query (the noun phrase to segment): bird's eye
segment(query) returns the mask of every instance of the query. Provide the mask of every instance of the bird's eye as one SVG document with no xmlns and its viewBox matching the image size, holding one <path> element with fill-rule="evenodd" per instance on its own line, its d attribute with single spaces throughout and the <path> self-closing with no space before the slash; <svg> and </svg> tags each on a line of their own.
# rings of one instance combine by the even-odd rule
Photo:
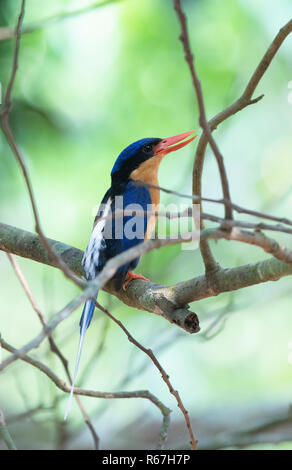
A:
<svg viewBox="0 0 292 470">
<path fill-rule="evenodd" d="M 145 146 L 144 144 L 143 151 L 145 154 L 149 154 L 151 153 L 153 149 L 153 145 L 151 144 L 146 144 Z"/>
</svg>

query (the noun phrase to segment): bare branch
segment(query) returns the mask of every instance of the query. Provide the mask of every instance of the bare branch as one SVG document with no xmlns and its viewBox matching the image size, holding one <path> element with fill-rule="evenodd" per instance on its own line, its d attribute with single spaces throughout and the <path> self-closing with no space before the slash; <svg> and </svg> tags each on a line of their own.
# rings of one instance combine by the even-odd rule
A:
<svg viewBox="0 0 292 470">
<path fill-rule="evenodd" d="M 16 29 L 16 39 L 15 50 L 13 59 L 13 63 L 12 70 L 10 78 L 5 96 L 4 101 L 4 105 L 2 115 L 7 116 L 9 112 L 11 105 L 11 95 L 12 91 L 18 66 L 18 59 L 20 42 L 21 32 L 21 28 L 24 15 L 25 5 L 25 0 L 21 0 L 21 6 L 20 13 L 18 19 Z"/>
<path fill-rule="evenodd" d="M 92 289 L 88 288 L 78 297 L 69 302 L 61 311 L 56 314 L 53 318 L 43 329 L 37 336 L 24 346 L 16 351 L 15 353 L 5 360 L 0 363 L 0 371 L 4 370 L 8 366 L 13 362 L 18 359 L 22 357 L 33 348 L 37 348 L 42 342 L 46 338 L 50 335 L 53 330 L 77 308 L 90 296 L 93 295 Z"/>
<path fill-rule="evenodd" d="M 204 132 L 216 158 L 218 165 L 221 180 L 223 195 L 226 200 L 231 201 L 229 186 L 226 172 L 223 157 L 212 135 L 207 121 L 202 90 L 201 84 L 195 69 L 194 62 L 194 58 L 191 49 L 187 25 L 186 17 L 182 9 L 181 0 L 174 0 L 174 7 L 177 13 L 181 28 L 181 34 L 179 38 L 182 43 L 185 54 L 185 58 L 190 70 L 194 88 L 196 93 L 199 109 L 199 123 Z M 229 204 L 225 204 L 225 219 L 232 219 L 232 206 Z"/>
<path fill-rule="evenodd" d="M 6 418 L 6 422 L 8 425 L 16 423 L 22 421 L 26 420 L 28 418 L 33 418 L 35 414 L 41 413 L 42 412 L 51 411 L 53 410 L 55 406 L 55 402 L 54 401 L 51 405 L 47 406 L 41 404 L 35 407 L 28 409 L 28 410 L 18 414 L 9 416 Z"/>
<path fill-rule="evenodd" d="M 36 234 L 16 229 L 10 226 L 0 223 L 0 249 L 4 251 L 12 253 L 32 259 L 39 262 L 53 266 L 56 266 L 45 251 L 39 238 Z M 198 320 L 195 314 L 182 305 L 178 307 L 167 300 L 162 298 L 156 306 L 151 297 L 147 300 L 147 295 L 143 303 L 139 303 L 143 310 L 153 311 L 156 314 L 165 316 L 168 321 L 173 322 L 190 332 L 198 332 Z M 78 276 L 83 276 L 83 269 L 81 263 L 83 252 L 70 246 L 50 239 L 50 243 L 59 255 L 70 267 Z M 116 267 L 112 268 L 109 264 L 110 269 L 107 273 L 106 277 L 110 276 L 108 279 L 114 274 Z M 106 289 L 111 293 L 118 296 L 113 287 L 108 285 Z M 127 299 L 127 293 L 123 292 Z M 86 286 L 85 281 L 82 286 Z M 119 262 L 122 262 L 121 257 Z"/>
<path fill-rule="evenodd" d="M 170 416 L 171 410 L 162 403 L 157 397 L 147 390 L 143 390 L 128 392 L 123 391 L 121 392 L 104 392 L 81 389 L 82 388 L 75 387 L 74 394 L 77 395 L 97 398 L 110 399 L 140 398 L 146 399 L 150 401 L 159 409 L 163 416 L 163 420 L 159 436 L 159 445 L 161 445 L 165 442 L 170 421 Z M 38 369 L 50 378 L 60 390 L 66 393 L 70 393 L 72 387 L 68 385 L 61 379 L 50 369 L 45 365 L 39 361 L 25 354 L 23 354 L 20 359 L 30 364 Z M 0 343 L 3 348 L 16 355 L 17 350 L 9 344 L 0 336 Z"/>
<path fill-rule="evenodd" d="M 221 217 L 203 212 L 199 215 L 201 219 L 210 221 L 220 223 L 220 229 L 230 229 L 234 227 L 248 228 L 255 230 L 263 230 L 274 231 L 283 233 L 292 234 L 292 228 L 288 228 L 279 223 L 275 225 L 268 224 L 263 222 L 254 223 L 236 220 L 232 219 L 233 220 L 224 219 Z M 148 210 L 117 210 L 105 216 L 101 216 L 99 220 L 113 220 L 113 219 L 131 216 L 145 216 L 149 217 L 153 216 L 166 218 L 170 220 L 181 218 L 194 218 L 194 212 L 192 208 L 188 208 L 180 212 L 167 212 Z M 289 224 L 289 219 L 283 219 L 288 221 Z M 275 219 L 281 219 L 275 217 Z"/>
<path fill-rule="evenodd" d="M 197 96 L 200 112 L 200 123 L 204 131 L 199 141 L 197 149 L 193 172 L 193 193 L 201 197 L 201 186 L 203 165 L 206 148 L 208 140 L 210 144 L 219 164 L 219 162 L 223 163 L 222 157 L 214 145 L 210 131 L 214 130 L 217 126 L 221 122 L 250 104 L 258 102 L 264 95 L 251 99 L 257 85 L 270 64 L 273 58 L 284 40 L 292 30 L 292 20 L 289 21 L 280 31 L 274 40 L 256 69 L 241 97 L 235 102 L 217 115 L 206 124 L 203 101 L 200 83 L 195 72 L 188 34 L 187 30 L 186 19 L 181 7 L 181 0 L 174 0 L 174 4 L 181 26 L 182 34 L 180 38 L 183 44 L 186 56 L 186 60 L 189 66 Z M 207 242 L 202 240 L 200 246 L 207 273 L 218 268 Z M 221 167 L 220 173 L 222 184 L 228 188 L 228 183 L 224 176 L 224 172 Z M 225 207 L 232 207 L 230 203 L 230 198 L 224 196 L 225 202 Z M 201 219 L 201 228 L 205 227 Z M 224 216 L 230 220 L 233 217 L 226 217 L 226 211 Z"/>
<path fill-rule="evenodd" d="M 218 125 L 230 117 L 246 107 L 259 101 L 264 96 L 262 95 L 254 99 L 252 99 L 254 93 L 259 82 L 270 65 L 280 47 L 292 30 L 292 20 L 289 20 L 287 24 L 281 29 L 272 42 L 267 51 L 252 75 L 244 91 L 240 97 L 229 106 L 220 112 L 211 119 L 208 124 L 211 131 L 217 128 Z M 199 140 L 196 152 L 193 170 L 193 193 L 198 196 L 201 196 L 202 192 L 202 176 L 206 150 L 208 142 L 208 139 L 204 131 Z M 213 258 L 207 241 L 202 241 L 200 246 L 205 265 L 213 266 Z M 203 222 L 201 224 L 201 228 L 205 228 Z"/>
<path fill-rule="evenodd" d="M 224 199 L 217 199 L 211 198 L 195 195 L 184 194 L 180 192 L 176 191 L 170 189 L 136 180 L 135 185 L 141 186 L 145 186 L 165 192 L 165 193 L 175 195 L 179 197 L 192 200 L 194 202 L 198 202 L 203 201 L 218 204 L 230 205 L 236 212 L 245 214 L 260 218 L 271 220 L 280 223 L 292 226 L 292 221 L 286 217 L 277 217 L 260 211 L 256 211 L 251 209 L 245 208 L 239 205 Z"/>
<path fill-rule="evenodd" d="M 8 449 L 11 450 L 17 450 L 17 448 L 7 428 L 3 411 L 0 408 L 0 438 L 4 441 L 7 446 Z"/>
<path fill-rule="evenodd" d="M 193 450 L 197 450 L 197 442 L 194 435 L 188 414 L 188 412 L 185 408 L 183 404 L 178 391 L 174 389 L 169 379 L 169 376 L 164 369 L 156 357 L 151 349 L 146 348 L 133 337 L 130 333 L 128 329 L 124 326 L 122 322 L 117 319 L 109 312 L 105 309 L 93 298 L 96 306 L 102 311 L 122 329 L 126 335 L 129 341 L 146 354 L 151 360 L 160 373 L 170 392 L 175 398 L 179 407 L 183 414 L 191 440 L 190 442 Z"/>
<path fill-rule="evenodd" d="M 285 26 L 281 28 L 269 47 L 250 79 L 244 91 L 240 97 L 229 106 L 213 117 L 208 123 L 212 132 L 217 126 L 230 117 L 246 107 L 259 101 L 264 96 L 262 95 L 252 101 L 252 97 L 258 84 L 262 78 L 282 44 L 287 37 L 292 31 L 292 20 L 289 20 Z M 206 148 L 208 141 L 205 134 L 203 133 L 199 140 L 196 154 L 194 170 L 194 177 L 196 181 L 196 190 L 195 194 L 199 196 L 201 195 L 201 186 L 202 172 Z"/>
<path fill-rule="evenodd" d="M 11 95 L 18 66 L 18 62 L 21 34 L 21 28 L 24 15 L 25 0 L 22 0 L 21 7 L 16 29 L 16 41 L 14 53 L 12 70 L 11 75 L 4 99 L 4 105 L 0 115 L 2 127 L 2 129 L 6 137 L 8 143 L 21 168 L 29 194 L 37 231 L 44 246 L 47 250 L 50 256 L 68 278 L 72 279 L 75 283 L 79 284 L 79 279 L 70 270 L 54 251 L 50 244 L 47 240 L 42 230 L 37 208 L 29 175 L 24 161 L 15 140 L 9 124 L 9 115 L 11 104 Z"/>
<path fill-rule="evenodd" d="M 291 426 L 292 422 L 291 409 L 289 412 L 283 413 L 277 413 L 277 415 L 265 420 L 261 419 L 257 425 L 248 427 L 247 429 L 240 430 L 233 432 L 228 431 L 220 432 L 211 439 L 205 440 L 200 447 L 200 450 L 210 450 L 234 447 L 245 447 L 257 444 L 270 443 L 274 444 L 283 442 L 290 441 L 291 437 Z"/>
<path fill-rule="evenodd" d="M 212 278 L 212 282 L 204 275 L 182 282 L 170 287 L 151 283 L 140 280 L 132 281 L 126 291 L 115 292 L 111 282 L 104 285 L 104 290 L 117 297 L 123 302 L 129 306 L 164 316 L 168 321 L 173 322 L 190 333 L 198 331 L 198 322 L 194 314 L 185 307 L 188 303 L 210 297 L 224 292 L 228 292 L 265 282 L 277 280 L 292 273 L 291 265 L 273 258 L 229 269 L 220 269 Z M 43 247 L 37 235 L 5 224 L 0 224 L 0 250 L 13 253 L 17 255 L 31 259 L 44 264 L 55 266 Z M 49 240 L 56 251 L 70 267 L 77 276 L 83 276 L 83 270 L 81 263 L 83 252 L 73 247 L 57 241 Z M 251 243 L 255 241 L 264 245 L 267 250 L 275 248 L 274 242 L 270 242 L 268 247 L 264 242 L 265 238 L 260 232 L 254 235 L 247 232 L 245 242 Z M 227 237 L 226 232 L 212 229 L 203 231 L 207 236 Z M 283 248 L 279 256 L 285 255 Z M 232 231 L 232 236 L 236 236 L 236 232 Z M 238 236 L 245 232 L 239 231 Z"/>
<path fill-rule="evenodd" d="M 41 30 L 57 22 L 76 17 L 77 16 L 85 14 L 95 10 L 98 8 L 102 7 L 119 2 L 120 0 L 103 0 L 105 1 L 94 2 L 94 3 L 78 9 L 60 13 L 43 19 L 37 22 L 23 26 L 22 34 L 28 34 L 37 31 Z M 15 36 L 15 32 L 14 28 L 10 27 L 0 27 L 0 41 L 10 39 Z"/>
<path fill-rule="evenodd" d="M 7 255 L 10 262 L 34 310 L 37 314 L 39 318 L 42 325 L 46 328 L 47 324 L 45 318 L 35 300 L 27 282 L 18 264 L 12 255 L 9 252 Z M 69 381 L 72 386 L 72 380 L 71 375 L 69 371 L 68 365 L 68 361 L 61 352 L 50 334 L 49 333 L 48 340 L 50 345 L 51 351 L 59 357 Z M 79 397 L 76 395 L 76 400 L 86 423 L 92 435 L 94 443 L 95 449 L 98 450 L 99 446 L 99 438 L 82 403 Z"/>
<path fill-rule="evenodd" d="M 179 38 L 181 40 L 185 54 L 185 58 L 190 70 L 199 108 L 199 121 L 207 140 L 211 147 L 218 164 L 224 200 L 231 202 L 229 186 L 226 172 L 223 157 L 215 141 L 212 136 L 208 121 L 207 120 L 204 104 L 202 88 L 195 69 L 193 56 L 191 49 L 187 26 L 186 17 L 182 9 L 181 0 L 174 0 L 174 8 L 177 14 L 181 29 L 181 34 Z M 207 241 L 202 240 L 200 243 L 201 254 L 205 265 L 205 269 L 207 274 L 215 272 L 220 268 L 212 253 Z M 231 204 L 225 204 L 225 219 L 232 219 L 232 208 Z M 201 194 L 196 191 L 196 186 L 193 181 L 193 194 Z M 200 225 L 202 230 L 204 226 L 202 219 L 201 218 Z"/>
<path fill-rule="evenodd" d="M 230 229 L 234 227 L 253 229 L 254 231 L 265 230 L 279 232 L 283 233 L 292 234 L 292 229 L 286 227 L 280 224 L 274 225 L 268 224 L 261 222 L 257 223 L 253 223 L 235 220 L 227 220 L 220 217 L 205 213 L 201 213 L 201 219 L 208 220 L 214 222 L 221 223 L 220 228 L 223 229 L 225 228 Z"/>
</svg>

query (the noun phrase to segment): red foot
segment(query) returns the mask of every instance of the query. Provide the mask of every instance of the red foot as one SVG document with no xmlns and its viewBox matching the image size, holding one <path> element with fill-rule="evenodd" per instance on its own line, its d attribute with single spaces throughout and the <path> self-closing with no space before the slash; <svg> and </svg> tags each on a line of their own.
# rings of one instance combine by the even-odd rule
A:
<svg viewBox="0 0 292 470">
<path fill-rule="evenodd" d="M 126 290 L 127 285 L 133 280 L 136 279 L 140 279 L 144 280 L 148 282 L 150 282 L 150 280 L 142 275 L 140 274 L 136 274 L 133 272 L 129 271 L 128 273 L 128 277 L 124 283 L 123 286 L 123 290 Z"/>
</svg>

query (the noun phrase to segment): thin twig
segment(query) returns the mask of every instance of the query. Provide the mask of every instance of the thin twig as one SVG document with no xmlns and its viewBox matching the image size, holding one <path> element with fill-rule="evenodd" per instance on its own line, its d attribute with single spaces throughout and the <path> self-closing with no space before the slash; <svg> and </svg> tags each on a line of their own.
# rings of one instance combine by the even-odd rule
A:
<svg viewBox="0 0 292 470">
<path fill-rule="evenodd" d="M 221 229 L 226 227 L 229 229 L 233 227 L 245 228 L 252 229 L 257 231 L 262 230 L 274 231 L 284 233 L 292 234 L 292 229 L 286 227 L 280 224 L 275 225 L 267 224 L 262 222 L 254 223 L 247 222 L 235 220 L 227 220 L 220 217 L 205 213 L 202 213 L 201 216 L 202 219 L 222 224 L 220 226 Z"/>
<path fill-rule="evenodd" d="M 217 216 L 203 212 L 199 214 L 202 220 L 208 220 L 213 222 L 220 223 L 220 229 L 229 229 L 233 227 L 249 228 L 255 230 L 263 230 L 274 231 L 284 233 L 292 234 L 292 228 L 288 228 L 281 224 L 272 225 L 262 222 L 254 223 L 236 220 L 234 219 L 230 220 Z M 187 208 L 180 212 L 167 212 L 148 210 L 118 210 L 105 216 L 101 216 L 99 220 L 111 220 L 124 217 L 133 216 L 139 217 L 144 216 L 153 216 L 166 218 L 170 220 L 184 218 L 194 218 L 195 212 L 193 208 Z"/>
<path fill-rule="evenodd" d="M 26 420 L 27 418 L 31 418 L 36 414 L 40 413 L 41 412 L 51 411 L 55 408 L 55 404 L 48 406 L 46 406 L 41 404 L 24 412 L 15 415 L 9 416 L 6 419 L 6 423 L 9 424 L 13 424 L 17 422 Z"/>
<path fill-rule="evenodd" d="M 13 362 L 18 359 L 22 357 L 29 351 L 34 348 L 37 348 L 51 333 L 54 329 L 76 309 L 92 294 L 91 289 L 86 290 L 81 295 L 74 299 L 69 302 L 61 311 L 56 314 L 53 318 L 41 331 L 35 338 L 30 341 L 24 346 L 16 351 L 8 358 L 0 363 L 0 371 L 4 370 L 8 366 Z"/>
<path fill-rule="evenodd" d="M 225 168 L 223 157 L 212 135 L 207 121 L 201 84 L 195 69 L 193 55 L 191 49 L 187 26 L 186 17 L 182 9 L 181 0 L 173 0 L 174 4 L 174 8 L 177 14 L 181 29 L 181 33 L 179 38 L 182 43 L 185 55 L 185 59 L 188 65 L 191 75 L 193 84 L 197 99 L 199 110 L 199 122 L 208 141 L 212 149 L 217 162 L 220 176 L 223 195 L 225 200 L 231 202 L 229 186 L 227 175 Z M 220 267 L 214 257 L 207 241 L 200 241 L 200 248 L 205 267 L 206 274 L 209 275 L 217 271 Z M 232 219 L 232 206 L 229 204 L 225 204 L 225 219 Z M 201 219 L 200 224 L 201 229 L 205 228 L 203 222 Z M 196 192 L 194 184 L 193 187 L 193 194 L 201 194 Z"/>
<path fill-rule="evenodd" d="M 134 184 L 140 186 L 146 186 L 150 188 L 157 189 L 168 194 L 171 194 L 182 198 L 189 199 L 195 202 L 203 201 L 223 205 L 230 205 L 236 212 L 245 214 L 260 218 L 271 220 L 288 225 L 292 226 L 292 220 L 285 217 L 278 217 L 259 211 L 252 210 L 239 205 L 227 200 L 223 199 L 217 199 L 195 195 L 186 194 L 163 187 L 148 183 L 136 180 Z"/>
<path fill-rule="evenodd" d="M 189 67 L 197 99 L 199 110 L 199 122 L 201 127 L 205 133 L 208 141 L 212 149 L 217 161 L 220 175 L 223 194 L 226 200 L 231 201 L 229 186 L 226 172 L 223 157 L 211 133 L 207 120 L 201 84 L 195 69 L 194 58 L 191 49 L 187 25 L 186 17 L 182 9 L 181 0 L 174 0 L 174 7 L 180 23 L 181 30 L 181 34 L 179 38 L 183 46 L 186 61 Z M 225 219 L 232 219 L 232 206 L 229 204 L 225 204 Z"/>
<path fill-rule="evenodd" d="M 250 79 L 242 95 L 230 105 L 214 116 L 209 122 L 209 128 L 213 131 L 221 123 L 233 115 L 250 105 L 256 103 L 263 98 L 263 94 L 254 99 L 252 98 L 258 84 L 284 41 L 291 32 L 292 30 L 292 20 L 289 20 L 284 27 L 282 27 L 272 42 Z M 193 193 L 198 196 L 201 196 L 202 192 L 202 175 L 206 150 L 208 142 L 207 135 L 203 132 L 199 140 L 196 152 L 193 170 Z M 201 251 L 205 264 L 210 263 L 210 266 L 214 265 L 213 257 L 207 242 L 202 242 L 200 245 Z M 204 229 L 204 224 L 201 220 L 201 228 Z"/>
<path fill-rule="evenodd" d="M 160 373 L 170 392 L 175 398 L 179 407 L 183 414 L 190 437 L 191 441 L 192 450 L 197 450 L 197 442 L 194 435 L 188 414 L 188 412 L 185 408 L 183 404 L 178 391 L 174 389 L 169 379 L 169 376 L 164 369 L 156 357 L 151 349 L 145 347 L 140 343 L 130 334 L 129 330 L 125 327 L 121 321 L 116 318 L 107 310 L 97 302 L 95 298 L 93 298 L 96 306 L 102 311 L 123 330 L 127 337 L 129 341 L 146 354 L 151 360 Z"/>
<path fill-rule="evenodd" d="M 74 392 L 75 395 L 106 399 L 144 398 L 150 401 L 159 409 L 163 416 L 163 420 L 159 437 L 160 441 L 165 441 L 170 420 L 170 416 L 171 410 L 162 403 L 157 397 L 147 390 L 112 392 L 104 392 L 81 389 L 82 388 L 75 387 Z M 66 393 L 70 393 L 72 387 L 68 385 L 61 379 L 49 368 L 44 364 L 26 354 L 21 356 L 21 360 L 30 364 L 42 372 L 50 378 L 59 389 Z M 3 348 L 14 354 L 18 351 L 14 347 L 9 344 L 0 336 L 0 343 Z"/>
<path fill-rule="evenodd" d="M 7 255 L 10 262 L 32 306 L 34 310 L 37 314 L 43 327 L 47 326 L 46 320 L 39 307 L 20 268 L 13 255 L 9 253 Z M 66 374 L 71 385 L 72 385 L 72 378 L 68 366 L 68 361 L 61 352 L 50 334 L 49 333 L 48 339 L 50 346 L 52 352 L 57 355 L 61 362 L 64 368 Z M 99 448 L 99 438 L 82 403 L 79 397 L 77 395 L 76 400 L 86 423 L 92 435 L 94 443 L 95 449 L 98 450 Z"/>
<path fill-rule="evenodd" d="M 22 34 L 27 34 L 35 32 L 43 29 L 57 22 L 65 20 L 91 12 L 98 8 L 112 4 L 122 1 L 120 0 L 105 0 L 103 1 L 95 2 L 84 7 L 74 10 L 62 12 L 40 20 L 36 22 L 23 26 Z M 14 28 L 10 27 L 0 27 L 0 41 L 10 39 L 15 36 L 15 32 Z"/>
<path fill-rule="evenodd" d="M 17 448 L 10 434 L 6 425 L 4 414 L 2 410 L 0 408 L 0 439 L 2 439 L 5 443 L 8 449 L 11 450 L 17 450 Z"/>
<path fill-rule="evenodd" d="M 79 280 L 62 260 L 55 252 L 46 238 L 42 230 L 37 208 L 29 175 L 24 161 L 15 140 L 9 124 L 9 114 L 11 106 L 11 98 L 12 90 L 15 80 L 16 74 L 18 67 L 18 63 L 21 34 L 21 29 L 24 15 L 25 5 L 25 0 L 22 0 L 20 12 L 16 28 L 16 39 L 11 76 L 9 81 L 4 100 L 4 105 L 0 115 L 2 127 L 2 129 L 6 137 L 8 143 L 21 168 L 28 191 L 36 226 L 36 230 L 39 235 L 42 242 L 51 257 L 67 277 L 71 279 L 78 284 Z"/>
</svg>

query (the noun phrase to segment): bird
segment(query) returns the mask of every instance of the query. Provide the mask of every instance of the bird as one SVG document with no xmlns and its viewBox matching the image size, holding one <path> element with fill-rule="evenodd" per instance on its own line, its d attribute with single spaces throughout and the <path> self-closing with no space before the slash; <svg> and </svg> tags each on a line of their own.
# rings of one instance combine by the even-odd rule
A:
<svg viewBox="0 0 292 470">
<path fill-rule="evenodd" d="M 182 148 L 194 140 L 196 136 L 193 130 L 178 135 L 166 138 L 143 138 L 127 146 L 119 155 L 115 162 L 111 172 L 111 185 L 103 197 L 93 225 L 92 233 L 82 259 L 82 264 L 87 282 L 95 279 L 102 270 L 109 259 L 137 245 L 150 238 L 154 232 L 160 200 L 160 193 L 158 179 L 158 171 L 161 162 L 166 155 Z M 80 320 L 80 336 L 74 374 L 69 398 L 64 419 L 67 418 L 70 408 L 86 331 L 92 319 L 95 307 L 94 300 L 86 300 Z M 119 267 L 112 278 L 115 291 L 124 290 L 133 279 L 140 279 L 149 280 L 142 275 L 133 273 L 139 262 L 139 256 L 133 260 Z M 112 216 L 118 208 L 123 211 L 127 209 L 134 210 L 141 210 L 140 215 L 124 215 L 120 217 Z M 98 290 L 93 297 L 97 298 Z M 149 215 L 149 205 L 151 209 L 151 215 Z"/>
</svg>

